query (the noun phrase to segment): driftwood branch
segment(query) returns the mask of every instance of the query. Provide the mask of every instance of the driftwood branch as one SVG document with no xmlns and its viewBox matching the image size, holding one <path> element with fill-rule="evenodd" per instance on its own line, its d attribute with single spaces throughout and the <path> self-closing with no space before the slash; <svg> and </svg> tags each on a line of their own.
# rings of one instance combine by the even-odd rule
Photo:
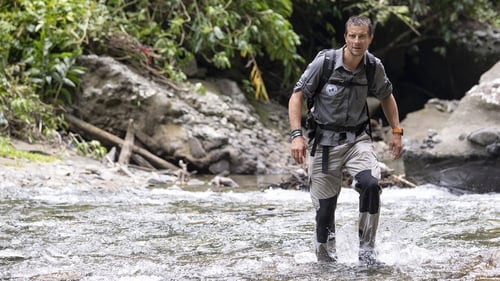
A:
<svg viewBox="0 0 500 281">
<path fill-rule="evenodd" d="M 135 129 L 134 128 L 133 119 L 129 119 L 125 140 L 121 148 L 120 154 L 119 156 L 118 163 L 121 165 L 127 166 L 129 162 L 132 153 L 132 149 L 134 145 L 134 133 Z"/>
<path fill-rule="evenodd" d="M 414 188 L 418 186 L 417 185 L 409 181 L 404 178 L 404 175 L 392 175 L 392 179 L 396 182 L 398 182 L 402 183 L 407 186 L 410 187 Z"/>
<path fill-rule="evenodd" d="M 123 147 L 125 141 L 120 138 L 86 122 L 68 113 L 64 113 L 65 120 L 69 122 L 70 128 L 76 131 L 82 131 L 93 138 L 105 142 L 114 144 L 120 147 Z M 133 145 L 132 147 L 132 151 L 140 155 L 149 161 L 150 163 L 159 168 L 176 170 L 179 168 L 165 160 L 140 147 Z"/>
</svg>

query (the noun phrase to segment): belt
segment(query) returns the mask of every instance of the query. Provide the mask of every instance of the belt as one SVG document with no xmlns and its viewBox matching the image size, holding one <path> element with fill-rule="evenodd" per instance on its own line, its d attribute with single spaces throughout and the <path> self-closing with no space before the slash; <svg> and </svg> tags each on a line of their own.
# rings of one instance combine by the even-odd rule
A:
<svg viewBox="0 0 500 281">
<path fill-rule="evenodd" d="M 356 132 L 357 137 L 359 135 L 366 129 L 367 123 L 363 123 L 357 126 L 349 126 L 345 127 L 343 126 L 339 126 L 324 124 L 318 124 L 318 128 L 319 127 L 324 130 L 328 130 L 340 133 L 344 133 L 344 137 L 346 132 Z"/>
<path fill-rule="evenodd" d="M 349 127 L 338 126 L 318 124 L 319 130 L 317 128 L 316 132 L 311 150 L 311 156 L 314 156 L 318 145 L 320 140 L 322 136 L 322 130 L 329 130 L 334 131 L 339 133 L 339 143 L 347 140 L 347 132 L 355 132 L 356 137 L 362 134 L 366 129 L 367 123 L 362 124 L 357 126 Z M 330 146 L 323 146 L 322 157 L 322 172 L 327 174 L 328 168 L 328 162 L 329 150 Z"/>
</svg>

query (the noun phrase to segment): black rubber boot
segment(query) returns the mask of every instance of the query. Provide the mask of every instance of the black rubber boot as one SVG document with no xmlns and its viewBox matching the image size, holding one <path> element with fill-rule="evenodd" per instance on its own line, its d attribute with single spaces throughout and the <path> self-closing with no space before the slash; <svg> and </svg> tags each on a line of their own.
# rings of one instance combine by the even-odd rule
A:
<svg viewBox="0 0 500 281">
<path fill-rule="evenodd" d="M 360 244 L 359 253 L 359 259 L 363 264 L 370 265 L 380 264 L 379 263 L 376 258 L 375 247 L 375 239 L 379 221 L 380 197 L 381 188 L 378 183 L 377 179 L 373 177 L 370 170 L 364 170 L 355 175 L 355 178 L 357 182 L 355 188 L 360 194 L 359 201 L 359 240 Z"/>
<path fill-rule="evenodd" d="M 331 198 L 319 200 L 320 207 L 317 211 L 316 216 L 316 233 L 317 239 L 316 252 L 317 258 L 319 262 L 335 262 L 337 259 L 336 252 L 335 229 L 335 212 L 337 201 L 337 196 Z"/>
</svg>

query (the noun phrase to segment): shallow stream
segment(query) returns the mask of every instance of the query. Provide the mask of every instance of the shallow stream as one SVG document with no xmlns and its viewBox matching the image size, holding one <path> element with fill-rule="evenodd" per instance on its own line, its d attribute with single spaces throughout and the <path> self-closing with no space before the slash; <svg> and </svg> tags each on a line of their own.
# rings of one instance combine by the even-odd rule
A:
<svg viewBox="0 0 500 281">
<path fill-rule="evenodd" d="M 382 195 L 381 219 L 377 243 L 379 258 L 386 265 L 369 267 L 359 265 L 357 259 L 357 192 L 344 187 L 339 199 L 337 213 L 337 242 L 339 261 L 335 264 L 317 264 L 313 248 L 314 214 L 308 192 L 274 189 L 261 190 L 255 186 L 246 186 L 238 189 L 194 188 L 81 188 L 77 186 L 24 188 L 4 182 L 0 184 L 0 280 L 500 280 L 500 194 L 464 195 L 453 194 L 442 188 L 431 186 L 421 186 L 412 189 L 386 188 Z"/>
</svg>

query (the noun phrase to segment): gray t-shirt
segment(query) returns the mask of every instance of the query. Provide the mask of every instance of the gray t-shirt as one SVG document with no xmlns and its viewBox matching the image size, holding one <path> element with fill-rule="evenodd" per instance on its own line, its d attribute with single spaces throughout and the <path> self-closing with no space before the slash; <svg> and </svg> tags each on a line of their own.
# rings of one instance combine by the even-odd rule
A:
<svg viewBox="0 0 500 281">
<path fill-rule="evenodd" d="M 342 52 L 345 47 L 335 50 L 335 62 L 334 69 L 330 78 L 315 98 L 313 113 L 318 124 L 338 126 L 341 127 L 357 127 L 367 122 L 368 117 L 365 108 L 368 91 L 367 81 L 365 68 L 367 63 L 367 55 L 364 56 L 364 63 L 360 64 L 357 69 L 352 72 L 346 69 L 343 64 Z M 302 90 L 304 96 L 308 99 L 313 97 L 320 82 L 322 74 L 324 61 L 326 52 L 316 57 L 308 66 L 295 86 L 294 91 Z M 374 78 L 372 83 L 374 88 L 372 92 L 377 99 L 381 100 L 392 94 L 393 87 L 386 75 L 384 68 L 380 60 L 376 57 L 376 65 L 374 73 Z M 333 146 L 338 144 L 338 132 L 326 130 L 322 134 L 323 136 L 319 144 Z M 332 83 L 331 79 L 342 79 L 346 81 L 352 81 L 359 85 L 344 86 Z M 352 142 L 352 134 L 348 139 Z"/>
</svg>

